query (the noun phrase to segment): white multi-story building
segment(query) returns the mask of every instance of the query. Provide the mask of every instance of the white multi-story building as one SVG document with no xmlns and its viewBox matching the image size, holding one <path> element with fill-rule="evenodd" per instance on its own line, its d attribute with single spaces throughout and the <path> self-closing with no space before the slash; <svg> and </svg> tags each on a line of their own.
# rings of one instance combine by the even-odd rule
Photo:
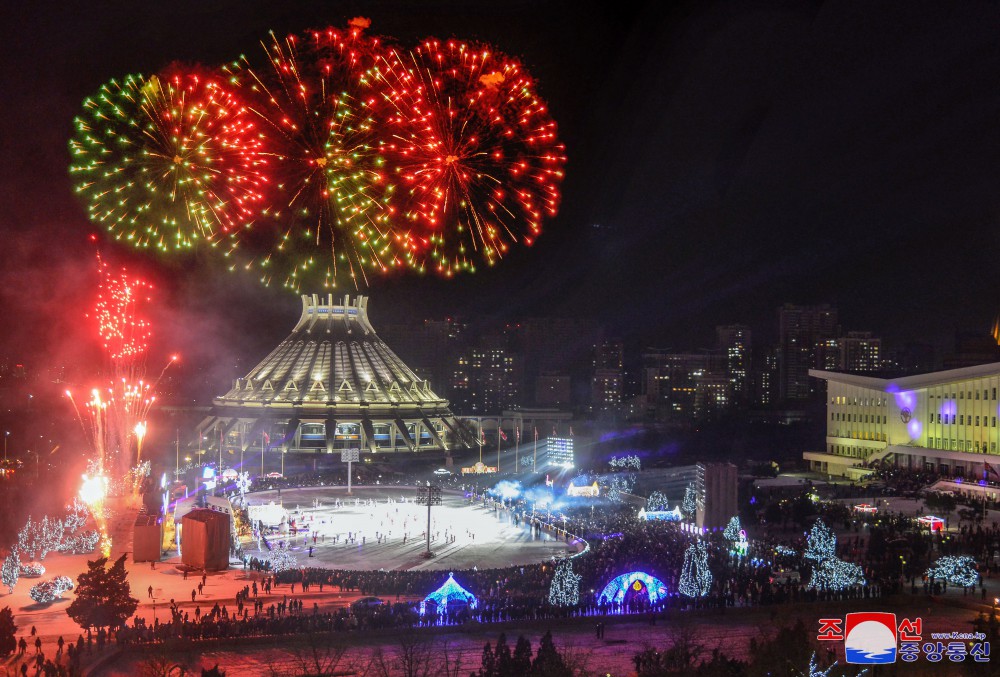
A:
<svg viewBox="0 0 1000 677">
<path fill-rule="evenodd" d="M 827 434 L 825 451 L 805 451 L 803 456 L 813 470 L 846 477 L 859 477 L 866 474 L 866 464 L 885 459 L 907 469 L 929 469 L 976 479 L 981 478 L 987 463 L 1000 470 L 998 414 L 1000 379 L 1000 362 L 891 379 L 886 379 L 816 370 L 809 370 L 810 376 L 827 382 L 826 403 Z"/>
</svg>

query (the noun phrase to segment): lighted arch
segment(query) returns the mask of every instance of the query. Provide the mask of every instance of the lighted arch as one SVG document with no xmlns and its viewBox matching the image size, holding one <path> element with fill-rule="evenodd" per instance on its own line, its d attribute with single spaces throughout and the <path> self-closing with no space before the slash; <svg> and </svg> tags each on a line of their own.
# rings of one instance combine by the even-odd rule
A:
<svg viewBox="0 0 1000 677">
<path fill-rule="evenodd" d="M 621 575 L 613 579 L 606 585 L 598 599 L 605 598 L 611 603 L 618 603 L 622 602 L 628 589 L 638 582 L 644 587 L 648 595 L 650 603 L 654 604 L 667 595 L 666 585 L 659 579 L 642 572 L 635 571 Z"/>
<path fill-rule="evenodd" d="M 437 590 L 429 594 L 420 604 L 420 614 L 424 616 L 427 602 L 433 602 L 437 605 L 438 609 L 446 608 L 450 602 L 463 602 L 473 609 L 477 607 L 477 601 L 474 595 L 466 590 L 454 580 L 453 573 L 449 573 L 447 581 Z"/>
</svg>

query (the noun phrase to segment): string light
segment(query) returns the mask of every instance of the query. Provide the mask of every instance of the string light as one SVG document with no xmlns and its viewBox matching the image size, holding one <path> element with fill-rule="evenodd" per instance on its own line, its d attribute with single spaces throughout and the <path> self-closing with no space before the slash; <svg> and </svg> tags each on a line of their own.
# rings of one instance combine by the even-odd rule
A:
<svg viewBox="0 0 1000 677">
<path fill-rule="evenodd" d="M 939 558 L 925 573 L 930 579 L 943 579 L 951 583 L 965 587 L 977 586 L 979 579 L 979 575 L 976 569 L 976 561 L 970 556 L 965 555 L 955 556 L 948 555 Z"/>
<path fill-rule="evenodd" d="M 703 541 L 699 539 L 686 548 L 678 587 L 678 591 L 682 594 L 689 597 L 696 597 L 705 596 L 709 593 L 713 579 L 709 568 L 707 551 Z"/>
<path fill-rule="evenodd" d="M 550 586 L 549 601 L 553 606 L 576 606 L 579 602 L 579 583 L 582 577 L 574 573 L 571 561 L 567 560 L 557 566 Z"/>
</svg>

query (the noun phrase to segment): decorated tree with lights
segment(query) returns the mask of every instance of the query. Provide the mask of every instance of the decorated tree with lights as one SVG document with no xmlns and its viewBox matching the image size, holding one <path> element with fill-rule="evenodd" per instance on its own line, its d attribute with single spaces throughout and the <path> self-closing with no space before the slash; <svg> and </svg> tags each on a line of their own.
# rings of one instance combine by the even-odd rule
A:
<svg viewBox="0 0 1000 677">
<path fill-rule="evenodd" d="M 25 524 L 18 533 L 17 540 L 17 550 L 32 560 L 36 559 L 39 548 L 41 537 L 41 533 L 40 524 L 33 521 L 30 515 L 29 515 Z"/>
<path fill-rule="evenodd" d="M 297 567 L 297 559 L 283 543 L 280 547 L 275 547 L 270 550 L 264 559 L 269 566 L 270 571 L 275 573 Z"/>
<path fill-rule="evenodd" d="M 861 566 L 832 557 L 824 560 L 813 568 L 812 576 L 807 587 L 811 589 L 838 591 L 857 586 L 865 585 L 866 583 Z"/>
<path fill-rule="evenodd" d="M 818 519 L 814 524 L 808 537 L 807 547 L 803 556 L 804 558 L 814 560 L 817 565 L 827 559 L 835 557 L 836 545 L 836 537 L 832 531 L 827 527 L 823 521 Z"/>
<path fill-rule="evenodd" d="M 694 483 L 689 483 L 685 489 L 685 493 L 681 505 L 681 512 L 686 519 L 693 519 L 695 516 L 697 508 L 697 491 Z"/>
<path fill-rule="evenodd" d="M 0 582 L 8 588 L 8 594 L 12 593 L 16 585 L 20 575 L 20 560 L 18 548 L 14 548 L 5 559 L 0 570 Z"/>
<path fill-rule="evenodd" d="M 741 523 L 738 516 L 733 516 L 729 522 L 723 533 L 724 538 L 729 541 L 735 542 L 740 540 Z"/>
<path fill-rule="evenodd" d="M 976 568 L 976 561 L 971 557 L 966 555 L 956 556 L 942 556 L 927 570 L 926 575 L 931 579 L 942 579 L 959 586 L 966 587 L 975 586 L 979 580 L 979 574 Z"/>
<path fill-rule="evenodd" d="M 579 582 L 582 577 L 574 573 L 571 561 L 566 560 L 557 567 L 550 587 L 549 602 L 554 606 L 576 606 L 579 602 Z"/>
<path fill-rule="evenodd" d="M 45 555 L 49 552 L 58 549 L 63 539 L 64 530 L 64 526 L 61 520 L 49 518 L 45 515 L 38 526 L 38 556 L 40 560 L 45 558 Z"/>
<path fill-rule="evenodd" d="M 669 509 L 668 500 L 665 494 L 657 490 L 652 492 L 648 498 L 646 508 L 649 511 L 660 511 Z"/>
<path fill-rule="evenodd" d="M 89 513 L 87 506 L 81 501 L 75 497 L 72 504 L 67 507 L 67 513 L 63 521 L 63 526 L 66 532 L 73 534 L 86 523 Z"/>
<path fill-rule="evenodd" d="M 681 574 L 677 590 L 682 594 L 689 597 L 698 597 L 707 595 L 711 587 L 712 581 L 712 575 L 709 568 L 707 551 L 704 543 L 699 539 L 688 547 L 685 552 Z"/>
</svg>

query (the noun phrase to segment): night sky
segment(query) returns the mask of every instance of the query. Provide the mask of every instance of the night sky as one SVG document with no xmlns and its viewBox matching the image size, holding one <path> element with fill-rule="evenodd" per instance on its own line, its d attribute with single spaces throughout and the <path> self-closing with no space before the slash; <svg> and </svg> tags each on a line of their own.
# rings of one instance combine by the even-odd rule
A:
<svg viewBox="0 0 1000 677">
<path fill-rule="evenodd" d="M 844 330 L 871 330 L 891 341 L 927 340 L 947 348 L 955 329 L 988 329 L 1000 307 L 995 291 L 1000 217 L 1000 6 L 995 3 L 697 2 L 688 4 L 556 1 L 201 2 L 16 3 L 2 21 L 0 212 L 3 333 L 0 354 L 41 363 L 78 360 L 87 350 L 84 315 L 96 292 L 91 227 L 70 188 L 67 143 L 81 101 L 111 77 L 153 72 L 174 61 L 212 65 L 258 51 L 270 28 L 282 34 L 344 23 L 355 15 L 373 19 L 371 31 L 411 44 L 427 36 L 483 40 L 525 61 L 557 121 L 569 156 L 561 210 L 532 249 L 522 249 L 496 267 L 451 281 L 400 275 L 370 287 L 374 322 L 462 314 L 514 318 L 540 314 L 585 315 L 636 344 L 683 349 L 708 346 L 717 323 L 745 322 L 764 335 L 775 333 L 776 309 L 783 302 L 836 304 Z M 242 354 L 253 363 L 287 333 L 298 314 L 298 299 L 195 258 L 148 259 L 104 242 L 104 252 L 155 279 L 158 299 L 156 350 L 180 352 L 197 365 Z"/>
</svg>

